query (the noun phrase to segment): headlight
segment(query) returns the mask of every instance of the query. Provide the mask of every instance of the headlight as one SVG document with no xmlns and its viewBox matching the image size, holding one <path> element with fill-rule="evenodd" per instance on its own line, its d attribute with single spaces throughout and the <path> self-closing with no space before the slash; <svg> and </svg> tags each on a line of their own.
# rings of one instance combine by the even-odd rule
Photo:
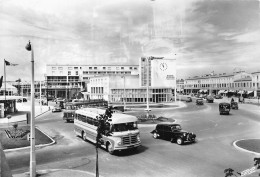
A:
<svg viewBox="0 0 260 177">
<path fill-rule="evenodd" d="M 116 143 L 120 146 L 121 145 L 121 141 L 119 141 Z"/>
<path fill-rule="evenodd" d="M 140 141 L 140 135 L 138 133 L 137 137 L 137 141 Z"/>
</svg>

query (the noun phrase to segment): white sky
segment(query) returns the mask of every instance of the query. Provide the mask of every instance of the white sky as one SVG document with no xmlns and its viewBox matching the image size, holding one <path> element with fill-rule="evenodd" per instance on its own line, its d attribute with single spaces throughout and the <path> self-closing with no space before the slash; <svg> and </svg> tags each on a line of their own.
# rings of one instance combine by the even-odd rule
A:
<svg viewBox="0 0 260 177">
<path fill-rule="evenodd" d="M 249 72 L 260 71 L 260 39 L 259 2 L 255 0 L 220 0 L 216 1 L 202 0 L 158 0 L 154 1 L 144 0 L 68 0 L 0 0 L 0 64 L 0 75 L 3 75 L 4 59 L 20 65 L 13 67 L 7 67 L 7 80 L 16 80 L 21 77 L 22 81 L 30 80 L 30 53 L 24 48 L 30 39 L 34 47 L 35 55 L 35 80 L 43 80 L 46 72 L 46 64 L 138 64 L 138 59 L 144 55 L 164 56 L 171 58 L 177 53 L 178 77 L 181 78 L 213 72 L 218 73 L 231 73 L 236 67 Z M 155 37 L 149 36 L 154 22 Z"/>
</svg>

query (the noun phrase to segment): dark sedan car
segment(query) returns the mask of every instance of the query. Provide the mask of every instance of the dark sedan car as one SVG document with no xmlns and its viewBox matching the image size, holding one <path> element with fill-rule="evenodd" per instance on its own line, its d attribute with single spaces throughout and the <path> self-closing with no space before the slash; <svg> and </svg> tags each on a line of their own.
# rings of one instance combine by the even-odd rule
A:
<svg viewBox="0 0 260 177">
<path fill-rule="evenodd" d="M 197 100 L 196 98 L 196 105 L 203 105 L 204 103 L 202 98 L 198 98 Z"/>
<path fill-rule="evenodd" d="M 52 110 L 52 112 L 61 112 L 62 111 L 60 106 L 59 105 L 55 105 Z"/>
<path fill-rule="evenodd" d="M 213 96 L 209 95 L 206 97 L 206 101 L 209 103 L 213 103 L 214 101 L 214 100 Z"/>
<path fill-rule="evenodd" d="M 219 103 L 219 111 L 220 115 L 225 114 L 229 114 L 231 106 L 231 105 L 232 104 L 228 103 L 222 102 L 224 103 Z"/>
<path fill-rule="evenodd" d="M 166 123 L 161 123 L 157 124 L 156 128 L 151 133 L 153 134 L 153 138 L 157 139 L 158 138 L 162 138 L 170 140 L 172 143 L 175 142 L 180 145 L 184 143 L 185 142 L 195 142 L 196 135 L 193 133 L 192 133 L 182 130 L 181 126 L 178 124 L 173 123 L 169 122 L 164 122 Z"/>
</svg>

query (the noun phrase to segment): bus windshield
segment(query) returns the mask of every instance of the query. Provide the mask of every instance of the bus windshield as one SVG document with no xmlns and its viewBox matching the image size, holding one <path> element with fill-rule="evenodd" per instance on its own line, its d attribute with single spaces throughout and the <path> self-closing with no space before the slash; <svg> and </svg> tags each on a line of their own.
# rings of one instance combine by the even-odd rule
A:
<svg viewBox="0 0 260 177">
<path fill-rule="evenodd" d="M 132 130 L 136 130 L 137 128 L 137 122 L 127 122 L 129 123 L 124 123 L 116 124 L 112 125 L 112 132 L 118 132 Z"/>
</svg>

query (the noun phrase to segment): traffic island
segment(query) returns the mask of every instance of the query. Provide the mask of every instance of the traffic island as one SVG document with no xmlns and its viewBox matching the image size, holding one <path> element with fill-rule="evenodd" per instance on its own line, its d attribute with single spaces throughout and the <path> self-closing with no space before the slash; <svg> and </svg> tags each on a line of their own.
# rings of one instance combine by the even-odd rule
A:
<svg viewBox="0 0 260 177">
<path fill-rule="evenodd" d="M 10 150 L 20 148 L 25 148 L 30 146 L 30 141 L 29 137 L 30 133 L 30 127 L 28 124 L 27 126 L 15 127 L 17 128 L 12 127 L 4 128 L 0 128 L 0 138 L 2 143 L 3 149 L 4 150 Z M 54 140 L 53 140 L 48 136 L 41 131 L 36 127 L 35 130 L 35 145 L 38 146 L 48 145 L 54 143 Z"/>
<path fill-rule="evenodd" d="M 233 143 L 234 146 L 239 149 L 246 152 L 253 153 L 259 155 L 260 155 L 260 139 L 245 139 L 241 140 L 238 140 Z"/>
</svg>

